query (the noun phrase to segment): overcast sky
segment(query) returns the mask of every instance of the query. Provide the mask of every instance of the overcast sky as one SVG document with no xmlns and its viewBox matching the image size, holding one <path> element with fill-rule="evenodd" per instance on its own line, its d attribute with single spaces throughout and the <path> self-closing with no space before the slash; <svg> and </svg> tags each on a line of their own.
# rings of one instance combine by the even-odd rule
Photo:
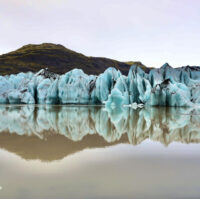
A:
<svg viewBox="0 0 200 199">
<path fill-rule="evenodd" d="M 82 53 L 89 56 L 100 56 L 107 57 L 123 61 L 133 60 L 134 61 L 140 61 L 148 66 L 160 67 L 166 62 L 173 66 L 192 65 L 200 65 L 200 0 L 0 0 L 0 54 L 15 50 L 23 45 L 31 43 L 36 44 L 47 42 L 61 44 L 71 49 Z"/>
</svg>

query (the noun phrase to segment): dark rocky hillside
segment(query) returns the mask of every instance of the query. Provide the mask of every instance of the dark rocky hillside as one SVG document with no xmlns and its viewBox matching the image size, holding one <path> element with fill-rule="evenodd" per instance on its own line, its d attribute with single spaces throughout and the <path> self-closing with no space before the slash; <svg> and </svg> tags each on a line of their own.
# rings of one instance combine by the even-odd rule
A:
<svg viewBox="0 0 200 199">
<path fill-rule="evenodd" d="M 123 74 L 127 74 L 131 65 L 135 63 L 146 71 L 149 71 L 146 67 L 139 62 L 121 62 L 114 60 L 106 58 L 94 57 L 88 57 L 84 55 L 68 49 L 61 45 L 52 44 L 48 43 L 37 45 L 31 45 L 33 44 L 26 45 L 19 49 L 15 51 L 6 54 L 0 55 L 0 74 L 3 75 L 9 74 L 29 71 L 36 72 L 43 68 L 49 68 L 50 71 L 60 74 L 65 73 L 70 70 L 77 68 L 83 69 L 84 72 L 88 74 L 98 74 L 103 72 L 106 68 L 110 67 L 114 67 L 120 70 Z"/>
</svg>

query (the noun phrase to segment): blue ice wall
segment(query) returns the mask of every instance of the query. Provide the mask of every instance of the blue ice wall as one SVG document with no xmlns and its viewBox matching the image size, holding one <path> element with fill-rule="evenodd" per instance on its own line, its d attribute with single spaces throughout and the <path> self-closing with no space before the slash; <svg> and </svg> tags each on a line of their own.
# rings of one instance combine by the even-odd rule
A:
<svg viewBox="0 0 200 199">
<path fill-rule="evenodd" d="M 134 103 L 139 103 L 152 106 L 191 106 L 196 104 L 200 104 L 200 67 L 189 67 L 173 68 L 167 64 L 164 64 L 160 69 L 151 69 L 149 73 L 146 73 L 140 68 L 135 65 L 132 66 L 127 76 L 124 76 L 120 71 L 113 68 L 109 68 L 103 73 L 98 76 L 85 74 L 81 69 L 75 69 L 62 75 L 58 75 L 48 71 L 48 69 L 43 69 L 35 74 L 30 72 L 26 73 L 21 73 L 14 75 L 0 76 L 0 103 L 5 104 L 104 104 L 108 107 L 114 108 Z"/>
</svg>

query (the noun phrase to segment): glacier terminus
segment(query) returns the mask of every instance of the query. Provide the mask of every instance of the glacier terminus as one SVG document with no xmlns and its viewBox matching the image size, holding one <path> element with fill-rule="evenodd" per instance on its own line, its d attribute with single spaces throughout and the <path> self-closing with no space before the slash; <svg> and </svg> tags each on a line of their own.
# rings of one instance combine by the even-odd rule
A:
<svg viewBox="0 0 200 199">
<path fill-rule="evenodd" d="M 144 106 L 174 106 L 179 107 L 199 105 L 200 103 L 200 68 L 187 66 L 178 68 L 173 68 L 166 63 L 160 69 L 152 69 L 147 73 L 136 65 L 132 65 L 127 76 L 123 75 L 120 71 L 110 67 L 103 73 L 99 75 L 87 75 L 80 69 L 74 69 L 64 74 L 60 75 L 51 72 L 47 69 L 43 69 L 36 73 L 31 72 L 0 76 L 0 104 L 73 104 L 96 105 L 104 105 L 108 108 L 112 108 L 126 106 L 133 106 L 139 104 L 140 107 Z"/>
</svg>

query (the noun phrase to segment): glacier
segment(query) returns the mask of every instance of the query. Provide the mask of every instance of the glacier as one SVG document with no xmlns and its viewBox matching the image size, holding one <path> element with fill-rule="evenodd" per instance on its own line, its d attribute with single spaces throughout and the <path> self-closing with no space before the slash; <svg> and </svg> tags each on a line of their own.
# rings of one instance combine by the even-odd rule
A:
<svg viewBox="0 0 200 199">
<path fill-rule="evenodd" d="M 87 75 L 80 69 L 74 69 L 62 75 L 54 74 L 47 69 L 43 69 L 36 73 L 31 72 L 0 76 L 0 104 L 73 104 L 96 105 L 104 105 L 109 109 L 113 109 L 133 104 L 139 104 L 147 106 L 170 106 L 179 107 L 199 105 L 200 103 L 200 67 L 190 67 L 190 66 L 175 68 L 166 63 L 160 69 L 151 69 L 148 73 L 144 72 L 141 68 L 136 65 L 132 65 L 127 76 L 123 75 L 120 71 L 110 67 L 103 73 L 97 76 L 95 75 Z"/>
</svg>

